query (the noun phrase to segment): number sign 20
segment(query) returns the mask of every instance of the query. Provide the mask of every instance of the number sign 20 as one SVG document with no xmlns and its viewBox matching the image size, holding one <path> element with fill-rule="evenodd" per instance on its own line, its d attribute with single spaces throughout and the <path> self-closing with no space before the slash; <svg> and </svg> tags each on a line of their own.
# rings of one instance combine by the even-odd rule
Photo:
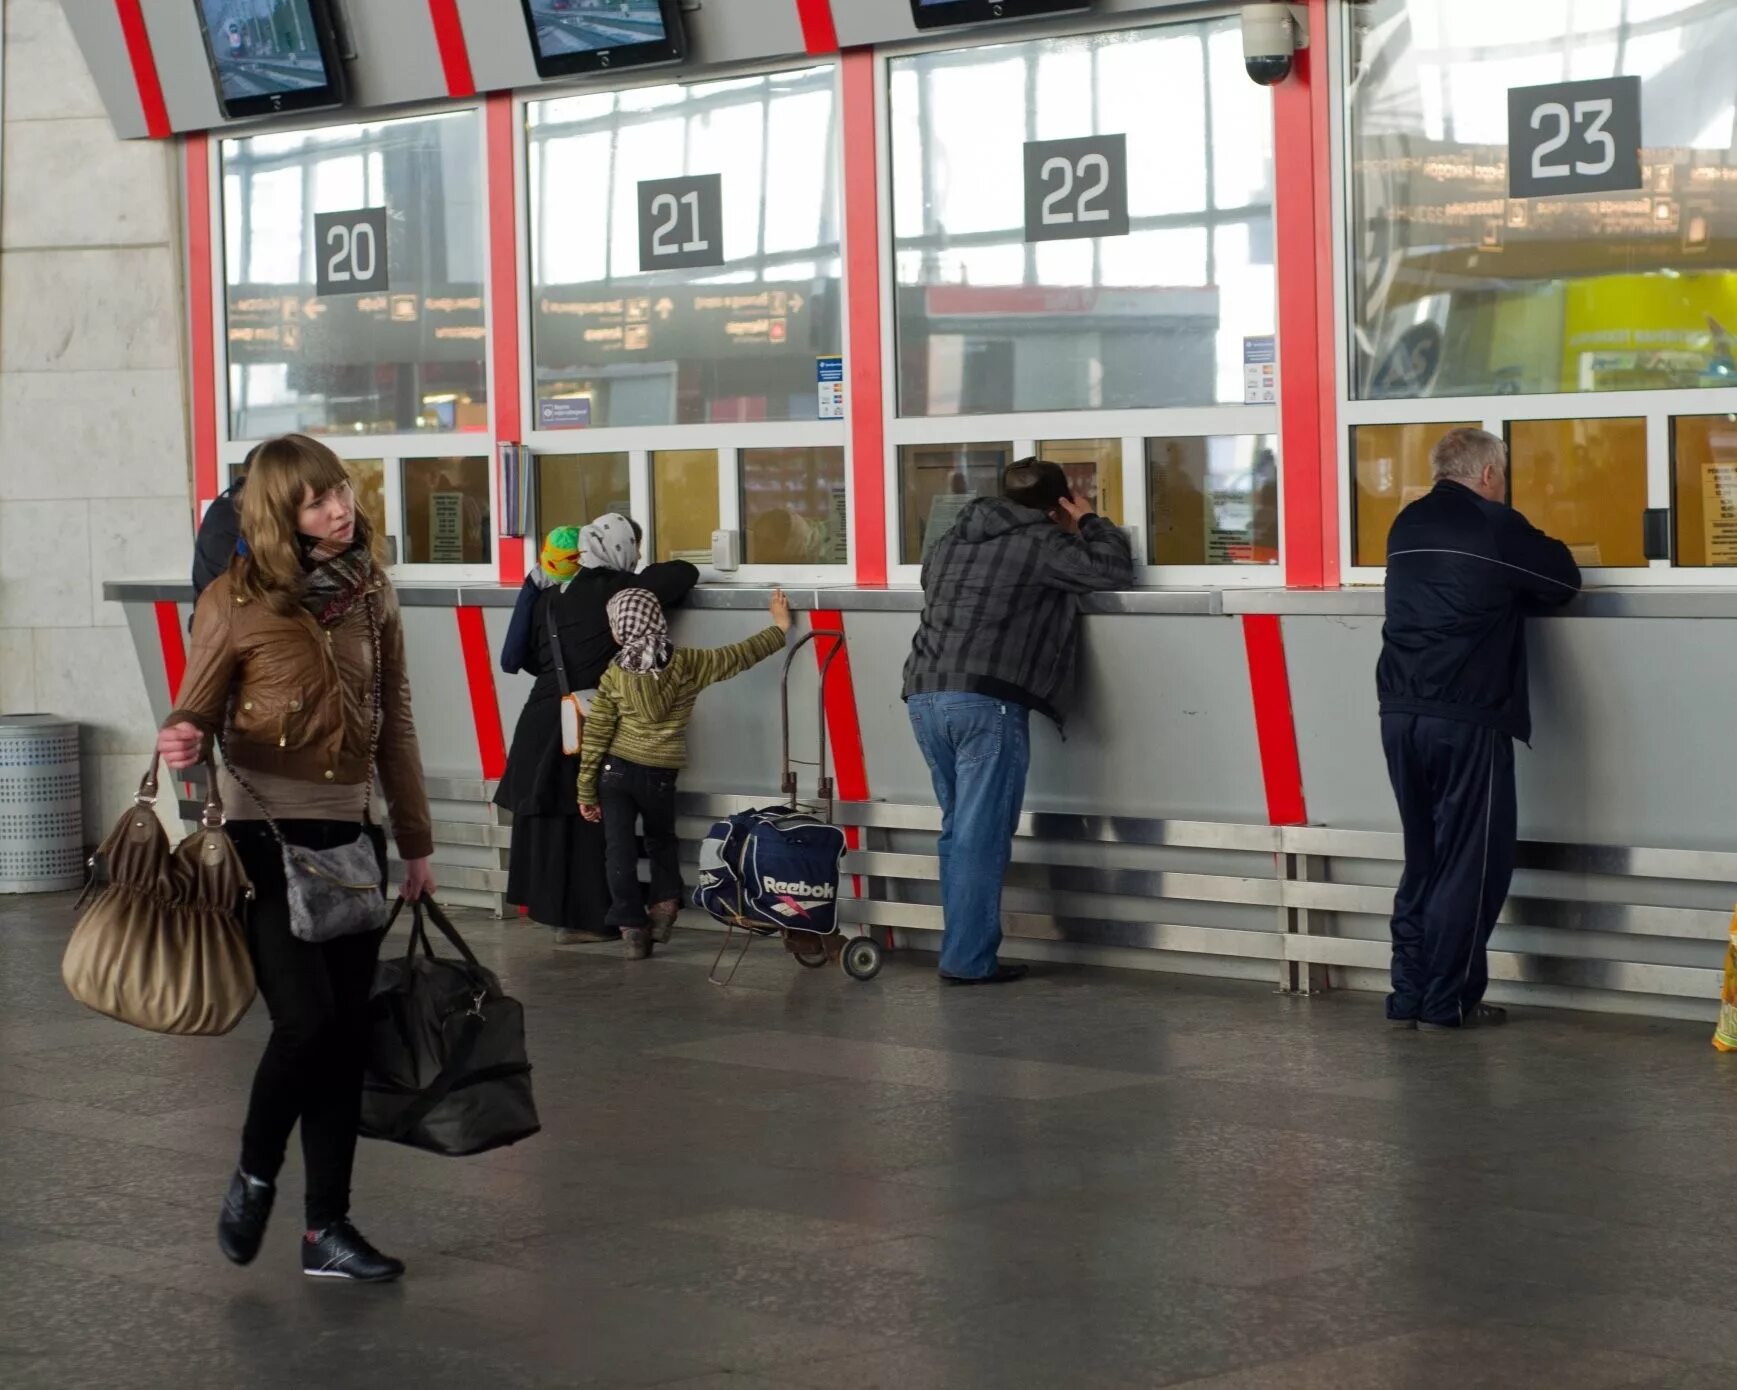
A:
<svg viewBox="0 0 1737 1390">
<path fill-rule="evenodd" d="M 720 174 L 711 174 L 645 181 L 638 183 L 639 264 L 641 272 L 724 265 Z"/>
<path fill-rule="evenodd" d="M 325 296 L 383 292 L 389 288 L 388 257 L 388 212 L 386 208 L 367 208 L 343 212 L 314 214 L 316 281 L 316 295 Z"/>
<path fill-rule="evenodd" d="M 1025 238 L 1026 242 L 1126 235 L 1129 231 L 1126 137 L 1113 135 L 1026 142 L 1024 149 Z"/>
<path fill-rule="evenodd" d="M 1509 95 L 1509 196 L 1519 198 L 1642 189 L 1643 183 L 1639 152 L 1641 143 L 1641 80 L 1636 76 L 1510 89 Z"/>
</svg>

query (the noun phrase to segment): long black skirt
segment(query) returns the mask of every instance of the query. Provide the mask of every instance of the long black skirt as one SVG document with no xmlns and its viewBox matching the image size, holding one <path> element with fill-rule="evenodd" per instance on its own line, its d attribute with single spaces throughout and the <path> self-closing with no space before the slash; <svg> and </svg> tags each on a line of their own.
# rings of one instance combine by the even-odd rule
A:
<svg viewBox="0 0 1737 1390">
<path fill-rule="evenodd" d="M 507 902 L 527 909 L 531 919 L 544 925 L 606 935 L 610 933 L 604 922 L 611 901 L 607 885 L 604 826 L 585 821 L 579 814 L 565 815 L 527 815 L 515 817 L 512 827 Z"/>
</svg>

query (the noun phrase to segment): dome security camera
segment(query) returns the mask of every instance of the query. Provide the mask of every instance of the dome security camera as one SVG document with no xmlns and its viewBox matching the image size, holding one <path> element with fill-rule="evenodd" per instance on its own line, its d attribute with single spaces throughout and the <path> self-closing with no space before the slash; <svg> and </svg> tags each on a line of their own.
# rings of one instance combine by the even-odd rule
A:
<svg viewBox="0 0 1737 1390">
<path fill-rule="evenodd" d="M 1245 68 L 1252 81 L 1264 86 L 1276 85 L 1286 79 L 1292 71 L 1295 50 L 1309 46 L 1305 13 L 1292 5 L 1271 0 L 1257 0 L 1246 5 L 1241 13 L 1241 22 Z"/>
</svg>

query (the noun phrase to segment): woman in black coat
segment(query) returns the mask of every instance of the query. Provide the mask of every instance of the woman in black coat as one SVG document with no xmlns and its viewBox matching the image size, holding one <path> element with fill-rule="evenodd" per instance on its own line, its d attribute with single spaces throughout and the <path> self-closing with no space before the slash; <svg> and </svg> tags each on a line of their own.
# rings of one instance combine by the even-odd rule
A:
<svg viewBox="0 0 1737 1390">
<path fill-rule="evenodd" d="M 641 532 L 637 524 L 612 512 L 581 529 L 561 528 L 549 534 L 539 565 L 524 582 L 501 656 L 504 671 L 529 673 L 537 679 L 517 721 L 507 766 L 493 800 L 513 816 L 506 901 L 525 908 L 533 920 L 554 928 L 556 945 L 612 939 L 603 922 L 609 906 L 602 826 L 585 822 L 577 805 L 577 757 L 563 753 L 560 719 L 561 686 L 553 654 L 551 617 L 561 646 L 570 690 L 589 695 L 617 651 L 605 612 L 609 599 L 626 588 L 641 587 L 652 591 L 667 609 L 682 602 L 699 578 L 697 568 L 683 560 L 654 564 L 637 573 Z"/>
</svg>

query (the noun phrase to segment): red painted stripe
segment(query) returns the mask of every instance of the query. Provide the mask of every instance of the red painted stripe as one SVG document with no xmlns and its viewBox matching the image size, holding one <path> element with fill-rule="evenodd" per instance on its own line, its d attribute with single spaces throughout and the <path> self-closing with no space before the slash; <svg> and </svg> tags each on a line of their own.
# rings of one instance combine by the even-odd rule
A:
<svg viewBox="0 0 1737 1390">
<path fill-rule="evenodd" d="M 201 518 L 203 507 L 223 490 L 219 478 L 216 376 L 213 239 L 210 175 L 211 141 L 203 132 L 187 136 L 184 142 L 187 201 L 186 227 L 189 321 L 191 437 L 194 469 L 195 527 Z"/>
<path fill-rule="evenodd" d="M 888 578 L 885 439 L 884 434 L 879 222 L 876 152 L 879 136 L 875 107 L 875 69 L 873 52 L 853 49 L 841 58 L 844 216 L 846 249 L 845 268 L 849 309 L 847 412 L 851 437 L 855 579 L 859 585 L 885 585 Z"/>
<path fill-rule="evenodd" d="M 449 96 L 466 97 L 474 95 L 477 91 L 471 67 L 468 49 L 456 0 L 427 0 Z"/>
<path fill-rule="evenodd" d="M 491 398 L 496 440 L 516 443 L 522 439 L 522 416 L 520 359 L 519 276 L 521 250 L 516 213 L 516 166 L 518 131 L 511 94 L 499 94 L 486 98 L 486 156 L 491 259 L 490 294 L 492 379 Z M 517 583 L 525 574 L 525 543 L 520 538 L 501 538 L 497 572 L 502 582 Z"/>
<path fill-rule="evenodd" d="M 1251 614 L 1242 618 L 1250 676 L 1256 732 L 1270 822 L 1275 825 L 1300 825 L 1308 822 L 1281 620 L 1277 615 Z"/>
<path fill-rule="evenodd" d="M 806 51 L 810 54 L 826 54 L 836 52 L 839 46 L 830 0 L 796 0 L 796 6 L 802 29 Z"/>
<path fill-rule="evenodd" d="M 1335 348 L 1331 237 L 1329 96 L 1324 62 L 1317 68 L 1312 60 L 1326 51 L 1323 42 L 1297 53 L 1293 77 L 1274 88 L 1275 228 L 1277 260 L 1280 403 L 1286 584 L 1298 588 L 1336 587 L 1339 582 Z M 1309 0 L 1312 32 L 1324 37 L 1329 31 L 1325 0 Z"/>
<path fill-rule="evenodd" d="M 133 72 L 148 136 L 154 139 L 168 138 L 172 132 L 160 81 L 140 0 L 115 0 L 115 7 Z"/>
<path fill-rule="evenodd" d="M 870 795 L 864 748 L 848 648 L 839 640 L 822 636 L 812 643 L 819 668 L 828 672 L 823 698 L 838 799 L 842 801 L 867 801 Z M 810 624 L 817 633 L 835 633 L 842 640 L 845 630 L 843 612 L 834 610 L 816 610 L 810 614 Z M 860 848 L 860 830 L 856 827 L 846 827 L 846 841 L 851 849 Z M 828 670 L 825 665 L 826 657 L 836 644 L 842 648 Z M 860 876 L 853 876 L 854 893 L 860 897 L 862 889 Z"/>
<path fill-rule="evenodd" d="M 458 606 L 455 611 L 483 778 L 497 779 L 504 774 L 507 757 L 490 649 L 482 610 L 474 606 Z"/>
<path fill-rule="evenodd" d="M 178 605 L 172 601 L 157 601 L 153 604 L 163 661 L 170 706 L 175 706 L 185 676 L 187 661 L 184 638 Z"/>
</svg>

